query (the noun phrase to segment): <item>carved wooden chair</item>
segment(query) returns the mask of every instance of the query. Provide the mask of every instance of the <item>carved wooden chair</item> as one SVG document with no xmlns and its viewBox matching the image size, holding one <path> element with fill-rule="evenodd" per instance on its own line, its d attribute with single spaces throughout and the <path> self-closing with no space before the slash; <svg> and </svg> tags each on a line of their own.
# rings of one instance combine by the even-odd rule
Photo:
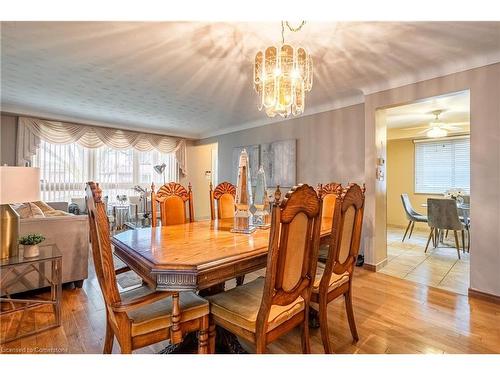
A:
<svg viewBox="0 0 500 375">
<path fill-rule="evenodd" d="M 236 186 L 228 182 L 223 182 L 217 185 L 215 189 L 213 189 L 213 185 L 211 181 L 209 187 L 210 202 L 211 220 L 220 219 L 227 219 L 234 218 L 236 207 L 235 208 Z M 243 285 L 245 276 L 243 275 L 236 278 L 236 285 Z M 216 213 L 215 206 L 217 206 L 217 215 Z"/>
<path fill-rule="evenodd" d="M 174 182 L 170 182 L 160 187 L 156 193 L 154 182 L 151 187 L 152 226 L 154 227 L 158 226 L 157 219 L 158 204 L 159 205 L 160 211 L 161 225 L 164 226 L 183 224 L 187 222 L 186 207 L 186 201 L 188 202 L 189 216 L 189 221 L 193 223 L 194 219 L 193 197 L 192 192 L 191 183 L 189 183 L 187 191 L 181 184 Z"/>
<path fill-rule="evenodd" d="M 327 261 L 324 266 L 319 264 L 317 268 L 315 281 L 312 289 L 311 306 L 314 310 L 319 311 L 320 328 L 325 353 L 330 353 L 331 349 L 329 339 L 327 313 L 327 306 L 329 302 L 343 295 L 345 299 L 346 312 L 353 340 L 358 341 L 358 335 L 353 314 L 352 299 L 352 282 L 354 268 L 359 250 L 362 226 L 364 206 L 364 188 L 356 184 L 350 184 L 347 188 L 337 191 L 333 213 L 334 215 L 332 225 L 331 237 Z"/>
<path fill-rule="evenodd" d="M 228 182 L 222 182 L 216 186 L 215 190 L 213 190 L 213 186 L 210 181 L 210 202 L 211 218 L 212 220 L 219 219 L 233 218 L 235 213 L 235 205 L 236 187 L 232 184 Z M 217 214 L 216 216 L 215 206 L 217 206 Z"/>
<path fill-rule="evenodd" d="M 302 349 L 305 354 L 310 352 L 308 319 L 310 295 L 316 269 L 321 225 L 321 199 L 312 187 L 305 185 L 299 185 L 287 193 L 283 202 L 279 203 L 281 194 L 278 187 L 273 205 L 266 275 L 246 284 L 206 298 L 211 302 L 211 318 L 212 322 L 255 344 L 257 353 L 264 353 L 268 344 L 297 326 L 302 325 Z"/>
<path fill-rule="evenodd" d="M 116 274 L 129 270 L 128 266 L 115 272 L 113 261 L 108 220 L 98 184 L 89 181 L 86 186 L 86 195 L 94 266 L 106 307 L 106 332 L 103 353 L 108 354 L 112 352 L 113 342 L 115 335 L 120 346 L 122 353 L 130 353 L 134 350 L 143 347 L 168 339 L 174 344 L 182 341 L 184 335 L 189 332 L 199 331 L 199 340 L 198 353 L 208 353 L 209 305 L 207 301 L 192 292 L 156 292 L 144 285 L 132 290 L 119 294 L 116 282 Z"/>
<path fill-rule="evenodd" d="M 322 215 L 322 219 L 326 219 L 333 220 L 333 213 L 335 205 L 335 201 L 339 188 L 341 191 L 342 187 L 341 184 L 334 182 L 324 184 L 318 184 L 317 189 L 318 194 L 322 197 L 323 202 Z M 319 256 L 319 260 L 324 263 L 326 261 L 328 254 L 328 249 L 330 240 L 330 236 L 326 236 L 321 239 L 320 243 Z"/>
</svg>

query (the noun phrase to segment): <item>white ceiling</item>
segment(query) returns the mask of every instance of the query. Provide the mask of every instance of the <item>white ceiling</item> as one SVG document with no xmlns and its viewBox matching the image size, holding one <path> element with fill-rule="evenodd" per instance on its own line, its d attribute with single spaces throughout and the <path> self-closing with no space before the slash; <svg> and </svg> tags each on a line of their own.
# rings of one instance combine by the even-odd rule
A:
<svg viewBox="0 0 500 375">
<path fill-rule="evenodd" d="M 431 113 L 436 110 L 443 110 L 438 118 L 447 124 L 453 124 L 468 125 L 470 117 L 470 95 L 469 91 L 463 91 L 457 93 L 429 98 L 421 101 L 386 109 L 386 120 L 387 128 L 392 129 L 414 127 L 428 127 L 430 122 L 436 117 Z"/>
<path fill-rule="evenodd" d="M 257 98 L 252 89 L 252 62 L 256 51 L 280 40 L 280 23 L 237 23 L 151 22 L 147 23 L 121 22 L 1 22 L 1 102 L 3 111 L 64 120 L 76 121 L 197 138 L 220 134 L 273 122 L 256 109 Z M 380 23 L 372 22 L 316 23 L 306 23 L 301 32 L 285 35 L 285 39 L 304 46 L 312 53 L 315 68 L 313 89 L 306 97 L 306 115 L 361 102 L 365 94 L 500 61 L 500 22 L 402 22 Z"/>
</svg>

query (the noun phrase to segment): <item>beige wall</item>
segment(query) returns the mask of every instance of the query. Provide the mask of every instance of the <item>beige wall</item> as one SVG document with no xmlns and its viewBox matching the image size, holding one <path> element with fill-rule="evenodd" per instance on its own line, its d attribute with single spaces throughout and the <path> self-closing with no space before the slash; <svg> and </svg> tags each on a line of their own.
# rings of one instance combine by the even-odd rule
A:
<svg viewBox="0 0 500 375">
<path fill-rule="evenodd" d="M 17 117 L 15 116 L 2 114 L 0 121 L 0 164 L 2 165 L 6 164 L 10 166 L 16 166 L 16 147 L 17 125 Z"/>
<path fill-rule="evenodd" d="M 212 154 L 213 152 L 217 153 L 217 143 L 210 143 L 198 145 L 190 143 L 187 148 L 187 166 L 188 176 L 181 178 L 180 183 L 187 188 L 189 181 L 192 185 L 195 218 L 198 220 L 209 219 L 210 215 L 209 184 L 210 181 L 205 177 L 205 171 L 212 171 Z"/>
<path fill-rule="evenodd" d="M 405 214 L 400 197 L 402 193 L 407 193 L 414 208 L 419 213 L 426 214 L 426 208 L 420 206 L 426 202 L 428 197 L 432 197 L 432 195 L 418 194 L 414 193 L 414 181 L 415 176 L 414 159 L 415 155 L 414 150 L 414 143 L 412 139 L 402 139 L 398 140 L 389 140 L 387 143 L 387 164 L 386 168 L 387 184 L 387 225 L 394 226 L 405 227 L 409 224 Z M 415 229 L 428 230 L 427 223 L 416 223 Z"/>
<path fill-rule="evenodd" d="M 385 235 L 386 219 L 386 181 L 377 181 L 375 174 L 377 157 L 386 155 L 386 125 L 383 118 L 377 118 L 377 109 L 404 104 L 430 97 L 469 89 L 471 100 L 471 164 L 471 220 L 478 220 L 471 228 L 471 261 L 470 288 L 495 295 L 500 295 L 500 122 L 500 63 L 490 65 L 380 92 L 365 96 L 365 179 L 367 186 L 364 227 L 365 261 L 370 265 L 383 264 L 387 256 Z"/>
<path fill-rule="evenodd" d="M 341 182 L 364 182 L 364 107 L 362 103 L 353 106 L 285 121 L 273 124 L 231 133 L 199 141 L 200 144 L 218 142 L 218 160 L 219 166 L 218 181 L 232 181 L 232 156 L 233 148 L 238 146 L 265 143 L 280 140 L 297 139 L 297 183 L 307 183 L 315 186 L 319 183 L 336 181 Z"/>
</svg>

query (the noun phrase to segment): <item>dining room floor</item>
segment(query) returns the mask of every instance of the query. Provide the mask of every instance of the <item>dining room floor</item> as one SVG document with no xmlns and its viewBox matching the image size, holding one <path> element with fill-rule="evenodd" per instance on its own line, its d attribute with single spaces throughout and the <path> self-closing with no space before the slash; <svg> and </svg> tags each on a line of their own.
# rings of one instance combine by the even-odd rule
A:
<svg viewBox="0 0 500 375">
<path fill-rule="evenodd" d="M 424 250 L 430 232 L 416 228 L 410 239 L 405 239 L 405 243 L 401 241 L 404 233 L 404 228 L 392 227 L 387 226 L 387 252 L 388 260 L 387 265 L 379 271 L 388 275 L 461 294 L 467 296 L 469 284 L 470 256 L 461 250 L 461 257 L 459 261 L 454 243 L 454 239 L 451 233 L 438 248 L 432 248 L 431 244 L 426 254 Z"/>
</svg>

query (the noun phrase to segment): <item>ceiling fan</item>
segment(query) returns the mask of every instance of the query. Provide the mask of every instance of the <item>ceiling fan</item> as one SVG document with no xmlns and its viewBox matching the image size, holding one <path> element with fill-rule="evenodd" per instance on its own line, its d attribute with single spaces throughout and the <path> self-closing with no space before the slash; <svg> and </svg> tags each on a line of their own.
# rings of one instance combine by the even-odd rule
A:
<svg viewBox="0 0 500 375">
<path fill-rule="evenodd" d="M 463 125 L 467 124 L 466 122 L 454 123 L 445 123 L 438 117 L 446 110 L 440 109 L 431 112 L 430 113 L 436 117 L 429 124 L 427 128 L 417 133 L 418 134 L 423 134 L 425 133 L 427 137 L 432 138 L 439 138 L 448 136 L 448 131 L 459 131 L 464 129 L 453 125 Z M 421 129 L 421 127 L 402 128 L 402 130 L 412 130 Z"/>
</svg>

